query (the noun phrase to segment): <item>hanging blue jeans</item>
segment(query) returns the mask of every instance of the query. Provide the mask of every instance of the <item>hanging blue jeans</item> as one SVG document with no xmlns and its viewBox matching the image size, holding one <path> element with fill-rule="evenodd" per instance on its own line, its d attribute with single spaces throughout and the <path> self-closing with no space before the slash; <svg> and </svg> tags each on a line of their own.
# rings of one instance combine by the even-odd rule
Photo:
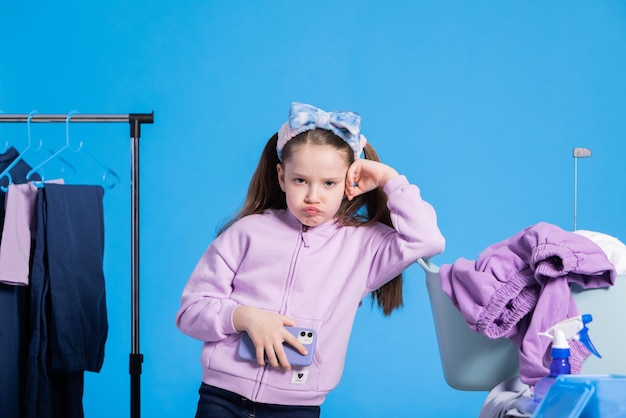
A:
<svg viewBox="0 0 626 418">
<path fill-rule="evenodd" d="M 319 418 L 320 414 L 320 406 L 296 406 L 280 405 L 257 403 L 250 400 L 235 393 L 202 383 L 199 391 L 200 397 L 196 414 L 196 418 Z"/>
<path fill-rule="evenodd" d="M 108 330 L 103 269 L 104 229 L 102 200 L 104 190 L 99 186 L 86 186 L 47 184 L 38 193 L 38 217 L 37 234 L 31 272 L 31 338 L 29 344 L 26 387 L 26 418 L 82 418 L 83 374 L 85 370 L 98 372 L 101 368 L 104 356 L 104 347 Z"/>
</svg>

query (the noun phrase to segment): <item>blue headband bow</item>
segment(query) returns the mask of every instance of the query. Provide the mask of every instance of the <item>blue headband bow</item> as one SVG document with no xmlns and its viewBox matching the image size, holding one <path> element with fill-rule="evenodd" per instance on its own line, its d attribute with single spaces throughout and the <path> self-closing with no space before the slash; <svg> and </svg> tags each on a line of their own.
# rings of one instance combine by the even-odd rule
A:
<svg viewBox="0 0 626 418">
<path fill-rule="evenodd" d="M 365 144 L 366 140 L 364 136 L 359 134 L 360 128 L 361 118 L 359 114 L 349 111 L 327 112 L 310 105 L 296 102 L 293 102 L 290 109 L 288 122 L 283 125 L 278 134 L 277 152 L 280 160 L 282 157 L 282 150 L 285 144 L 292 138 L 300 133 L 318 128 L 329 130 L 349 144 L 353 151 L 356 158 L 359 158 Z"/>
</svg>

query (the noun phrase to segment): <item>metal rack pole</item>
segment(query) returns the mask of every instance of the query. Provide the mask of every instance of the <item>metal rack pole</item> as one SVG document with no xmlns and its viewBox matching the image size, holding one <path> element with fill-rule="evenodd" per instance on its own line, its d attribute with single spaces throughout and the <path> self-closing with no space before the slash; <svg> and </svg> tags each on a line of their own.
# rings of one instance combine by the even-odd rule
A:
<svg viewBox="0 0 626 418">
<path fill-rule="evenodd" d="M 128 114 L 74 114 L 69 121 L 73 123 L 88 122 L 99 122 L 103 123 L 126 122 L 130 123 L 131 161 L 131 352 L 129 358 L 130 388 L 130 418 L 140 418 L 140 381 L 142 369 L 143 357 L 140 351 L 140 334 L 139 330 L 140 318 L 139 304 L 140 300 L 139 287 L 140 283 L 139 264 L 140 249 L 139 236 L 139 144 L 141 124 L 145 123 L 152 124 L 154 120 L 154 112 L 148 114 L 144 113 Z M 24 123 L 29 121 L 33 123 L 42 122 L 59 122 L 68 123 L 67 114 L 8 114 L 0 113 L 0 123 Z"/>
<path fill-rule="evenodd" d="M 131 241 L 132 248 L 131 267 L 131 306 L 132 310 L 131 315 L 131 327 L 132 343 L 129 361 L 130 385 L 130 414 L 131 418 L 140 418 L 140 399 L 141 395 L 140 386 L 140 381 L 142 370 L 143 356 L 140 351 L 140 320 L 139 301 L 140 303 L 139 291 L 140 279 L 140 261 L 139 222 L 140 218 L 139 205 L 139 160 L 139 150 L 140 128 L 141 124 L 138 119 L 132 119 L 130 127 L 131 149 Z"/>
</svg>

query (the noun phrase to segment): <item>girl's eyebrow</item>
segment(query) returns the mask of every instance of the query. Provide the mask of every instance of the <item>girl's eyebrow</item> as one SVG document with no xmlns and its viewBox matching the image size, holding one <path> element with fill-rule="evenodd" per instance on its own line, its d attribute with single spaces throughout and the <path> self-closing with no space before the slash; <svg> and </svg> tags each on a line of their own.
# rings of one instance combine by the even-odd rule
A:
<svg viewBox="0 0 626 418">
<path fill-rule="evenodd" d="M 291 176 L 294 177 L 301 178 L 305 178 L 306 176 L 304 174 L 297 172 L 296 173 L 295 171 L 291 173 Z"/>
<path fill-rule="evenodd" d="M 346 177 L 338 176 L 334 177 L 330 176 L 331 177 L 323 177 L 322 176 L 321 181 L 333 181 L 338 182 L 345 178 Z M 307 179 L 311 177 L 302 173 L 295 171 L 294 170 L 291 174 L 292 178 L 298 178 Z"/>
</svg>

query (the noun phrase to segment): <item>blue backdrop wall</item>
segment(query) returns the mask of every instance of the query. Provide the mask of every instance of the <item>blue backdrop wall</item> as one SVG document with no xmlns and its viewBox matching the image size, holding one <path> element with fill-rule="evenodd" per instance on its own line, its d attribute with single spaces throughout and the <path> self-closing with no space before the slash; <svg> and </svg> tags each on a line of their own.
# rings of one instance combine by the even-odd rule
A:
<svg viewBox="0 0 626 418">
<path fill-rule="evenodd" d="M 84 113 L 155 112 L 155 123 L 141 128 L 141 351 L 145 356 L 142 378 L 142 412 L 145 417 L 193 416 L 200 379 L 200 343 L 179 333 L 173 323 L 182 289 L 200 255 L 215 235 L 216 227 L 239 207 L 263 145 L 285 120 L 290 101 L 308 102 L 326 109 L 351 109 L 362 114 L 364 132 L 383 158 L 421 187 L 424 197 L 436 207 L 448 249 L 433 260 L 439 264 L 453 262 L 457 257 L 475 258 L 483 248 L 541 220 L 572 230 L 574 198 L 574 146 L 591 148 L 593 157 L 578 161 L 578 228 L 600 231 L 626 240 L 626 163 L 626 3 L 619 1 L 341 1 L 292 2 L 288 1 L 121 1 L 93 2 L 63 1 L 4 2 L 0 7 L 0 35 L 3 44 L 0 68 L 0 110 L 6 113 L 64 113 L 74 110 Z M 461 392 L 448 387 L 443 379 L 423 273 L 417 265 L 406 271 L 406 307 L 388 319 L 365 303 L 357 316 L 343 380 L 323 406 L 323 417 L 477 416 L 486 392 Z M 129 410 L 130 294 L 130 168 L 127 125 L 71 124 L 69 136 L 119 175 L 120 182 L 105 195 L 107 301 L 111 325 L 102 372 L 87 374 L 84 401 L 87 418 L 126 416 Z M 80 153 L 68 156 L 78 168 L 68 182 L 100 183 L 101 168 Z M 31 138 L 55 150 L 66 140 L 64 124 L 32 126 Z M 25 125 L 0 125 L 0 142 L 23 150 L 28 142 Z"/>
</svg>

